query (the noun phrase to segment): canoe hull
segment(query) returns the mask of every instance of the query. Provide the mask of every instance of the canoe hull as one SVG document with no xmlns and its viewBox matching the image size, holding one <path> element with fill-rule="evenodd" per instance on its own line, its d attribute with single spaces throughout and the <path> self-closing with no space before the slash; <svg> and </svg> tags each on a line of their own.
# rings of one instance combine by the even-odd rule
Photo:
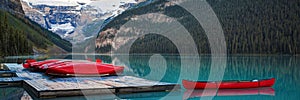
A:
<svg viewBox="0 0 300 100">
<path fill-rule="evenodd" d="M 28 62 L 24 64 L 23 65 L 24 68 L 31 68 L 35 69 L 42 65 L 55 62 L 60 61 L 58 60 L 52 59 L 50 60 L 41 61 L 35 62 Z M 24 67 L 24 65 L 25 65 L 25 66 Z"/>
<path fill-rule="evenodd" d="M 101 61 L 94 62 L 85 60 L 77 60 L 53 59 L 49 59 L 51 60 L 37 61 L 39 62 L 33 61 L 31 62 L 29 61 L 24 64 L 23 65 L 24 68 L 27 68 L 31 70 L 31 71 L 35 71 L 44 72 L 49 75 L 62 76 L 96 76 L 111 75 L 115 75 L 123 72 L 124 68 L 123 66 L 115 66 L 111 64 L 106 64 Z"/>
<path fill-rule="evenodd" d="M 66 76 L 75 75 L 73 76 L 80 75 L 90 76 L 107 75 L 116 75 L 118 73 L 122 73 L 124 69 L 124 67 L 120 66 L 113 66 L 108 64 L 104 64 L 86 63 L 74 63 L 70 64 L 61 66 L 48 68 L 46 72 L 44 73 L 51 75 L 55 74 L 56 75 L 62 76 Z"/>
</svg>

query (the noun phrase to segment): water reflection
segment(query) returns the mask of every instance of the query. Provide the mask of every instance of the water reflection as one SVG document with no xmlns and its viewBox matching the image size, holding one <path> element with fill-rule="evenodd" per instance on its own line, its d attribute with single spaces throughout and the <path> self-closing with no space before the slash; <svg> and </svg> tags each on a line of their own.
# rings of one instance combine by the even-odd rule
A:
<svg viewBox="0 0 300 100">
<path fill-rule="evenodd" d="M 0 99 L 3 100 L 19 100 L 23 97 L 24 91 L 24 89 L 20 87 L 5 87 L 7 88 L 1 87 L 0 90 Z"/>
<path fill-rule="evenodd" d="M 224 96 L 216 97 L 213 99 L 247 99 L 251 100 L 256 99 L 276 99 L 280 100 L 289 98 L 290 99 L 297 99 L 299 98 L 298 94 L 300 94 L 300 84 L 296 84 L 300 82 L 300 73 L 299 75 L 300 67 L 300 56 L 279 56 L 275 55 L 263 56 L 258 55 L 256 56 L 234 55 L 230 55 L 227 59 L 227 66 L 225 70 L 224 76 L 223 80 L 241 80 L 264 79 L 273 77 L 276 78 L 276 82 L 273 87 L 276 91 L 276 96 L 263 96 L 265 95 L 249 96 L 245 95 L 236 97 L 228 96 Z M 207 80 L 210 73 L 210 70 L 215 67 L 211 67 L 211 56 L 207 55 L 201 55 L 200 60 L 200 65 L 196 67 L 194 62 L 195 56 L 189 56 L 161 55 L 165 61 L 166 65 L 166 69 L 164 69 L 159 65 L 165 63 L 159 60 L 151 60 L 158 63 L 156 64 L 150 65 L 149 63 L 154 55 L 117 55 L 112 57 L 108 55 L 65 55 L 63 56 L 49 56 L 46 58 L 65 59 L 70 59 L 75 58 L 82 59 L 86 59 L 90 58 L 94 60 L 98 58 L 103 60 L 103 62 L 108 63 L 113 63 L 116 65 L 122 65 L 126 67 L 124 75 L 129 75 L 141 77 L 146 78 L 152 80 L 157 80 L 165 82 L 169 82 L 180 83 L 181 79 L 198 80 L 204 81 Z M 1 61 L 4 62 L 11 62 L 18 61 L 15 59 L 24 59 L 22 58 L 8 58 Z M 181 61 L 189 62 L 189 66 L 183 67 Z M 175 96 L 175 98 L 183 98 L 183 93 L 179 93 L 180 95 Z M 123 59 L 127 59 L 125 56 L 129 58 L 128 62 Z M 199 69 L 199 71 L 195 73 L 195 69 Z M 147 93 L 152 95 L 157 93 Z M 150 96 L 145 98 L 151 98 Z M 162 98 L 160 97 L 154 97 L 157 98 Z M 181 91 L 185 91 L 184 89 Z"/>
<path fill-rule="evenodd" d="M 273 88 L 267 87 L 265 88 L 258 88 L 242 89 L 219 89 L 221 90 L 215 89 L 210 89 L 203 91 L 205 90 L 187 90 L 184 92 L 183 99 L 199 98 L 209 96 L 237 96 L 254 95 L 264 95 L 275 96 L 275 90 Z"/>
<path fill-rule="evenodd" d="M 253 98 L 273 99 L 277 99 L 277 97 L 282 99 L 291 98 L 298 98 L 300 93 L 300 84 L 295 84 L 299 82 L 300 76 L 299 72 L 300 68 L 300 58 L 297 56 L 252 56 L 234 55 L 230 55 L 227 60 L 227 67 L 226 67 L 223 80 L 244 80 L 261 79 L 265 79 L 273 77 L 276 78 L 276 82 L 274 88 L 277 92 L 276 98 L 272 97 L 257 96 Z M 201 55 L 201 62 L 200 66 L 194 66 L 192 62 L 188 68 L 182 68 L 186 71 L 180 71 L 182 66 L 181 65 L 180 60 L 186 60 L 188 61 L 195 58 L 193 57 L 185 56 L 181 57 L 177 56 L 164 56 L 167 62 L 167 70 L 162 80 L 160 81 L 169 82 L 178 82 L 178 80 L 186 79 L 195 80 L 200 80 L 204 81 L 208 79 L 210 69 L 215 67 L 211 67 L 211 57 L 207 55 Z M 130 64 L 124 64 L 129 67 L 136 76 L 143 77 L 150 73 L 151 71 L 156 70 L 160 70 L 159 66 L 150 68 L 148 62 L 151 56 L 131 56 L 130 59 Z M 152 76 L 148 79 L 159 80 L 156 78 L 161 75 L 154 72 Z M 200 69 L 198 73 L 192 73 L 195 68 Z M 189 77 L 193 77 L 195 76 L 199 77 L 197 79 Z M 238 99 L 244 99 L 243 97 L 247 97 L 248 96 L 243 96 Z M 245 99 L 254 99 L 250 97 Z M 181 73 L 183 75 L 179 77 Z M 215 98 L 220 98 L 219 96 Z"/>
</svg>

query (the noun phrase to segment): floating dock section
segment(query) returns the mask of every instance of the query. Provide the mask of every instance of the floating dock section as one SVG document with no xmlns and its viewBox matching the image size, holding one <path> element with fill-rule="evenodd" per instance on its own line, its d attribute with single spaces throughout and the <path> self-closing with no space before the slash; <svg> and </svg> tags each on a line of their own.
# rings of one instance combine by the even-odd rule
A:
<svg viewBox="0 0 300 100">
<path fill-rule="evenodd" d="M 165 91 L 178 90 L 180 89 L 180 85 L 172 83 L 161 82 L 148 80 L 136 77 L 130 76 L 114 76 L 92 77 L 64 77 L 60 78 L 48 76 L 43 73 L 35 72 L 31 72 L 28 70 L 23 68 L 22 65 L 16 64 L 9 64 L 7 63 L 5 64 L 10 71 L 15 72 L 16 77 L 12 77 L 4 79 L 5 78 L 0 78 L 0 83 L 11 83 L 12 86 L 19 85 L 23 86 L 26 91 L 38 98 L 47 98 L 58 97 L 69 96 L 92 95 L 116 94 L 140 93 L 141 92 L 154 92 Z"/>
</svg>

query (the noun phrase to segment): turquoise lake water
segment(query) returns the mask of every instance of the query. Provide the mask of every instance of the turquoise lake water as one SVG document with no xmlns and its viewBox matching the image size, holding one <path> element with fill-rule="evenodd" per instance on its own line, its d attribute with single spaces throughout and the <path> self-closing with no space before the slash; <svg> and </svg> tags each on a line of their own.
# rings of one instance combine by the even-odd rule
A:
<svg viewBox="0 0 300 100">
<path fill-rule="evenodd" d="M 40 59 L 50 58 L 71 59 L 85 59 L 89 58 L 93 59 L 98 58 L 102 59 L 106 63 L 113 63 L 116 65 L 122 65 L 126 67 L 123 75 L 130 75 L 158 81 L 176 83 L 181 84 L 181 79 L 198 80 L 205 81 L 210 77 L 213 79 L 221 76 L 223 80 L 241 80 L 264 79 L 273 77 L 276 78 L 276 84 L 271 88 L 265 89 L 268 95 L 264 94 L 258 94 L 250 91 L 261 91 L 264 89 L 258 89 L 238 90 L 241 95 L 238 95 L 230 90 L 228 91 L 219 90 L 220 95 L 224 93 L 228 95 L 216 96 L 201 96 L 202 91 L 201 90 L 193 94 L 191 98 L 185 95 L 189 92 L 182 88 L 180 91 L 166 92 L 157 92 L 141 93 L 118 95 L 85 96 L 73 97 L 68 97 L 49 99 L 50 100 L 62 100 L 66 99 L 77 100 L 87 100 L 110 99 L 142 99 L 140 100 L 149 99 L 185 99 L 187 98 L 193 100 L 203 99 L 226 100 L 281 100 L 285 99 L 294 100 L 298 100 L 300 92 L 300 72 L 300 57 L 296 56 L 262 55 L 263 56 L 255 55 L 233 55 L 226 57 L 217 57 L 217 59 L 208 55 L 203 55 L 199 57 L 194 56 L 156 55 L 136 55 L 128 56 L 124 55 L 114 56 L 105 56 L 95 55 L 79 56 L 62 55 L 58 56 L 25 56 L 7 57 L 0 62 L 16 62 L 19 60 L 25 59 L 29 57 Z M 0 98 L 5 100 L 18 99 L 23 95 L 24 89 L 17 87 L 8 87 L 4 88 L 0 88 Z M 210 74 L 212 70 L 217 71 L 213 74 Z M 223 64 L 225 69 L 222 73 Z"/>
</svg>

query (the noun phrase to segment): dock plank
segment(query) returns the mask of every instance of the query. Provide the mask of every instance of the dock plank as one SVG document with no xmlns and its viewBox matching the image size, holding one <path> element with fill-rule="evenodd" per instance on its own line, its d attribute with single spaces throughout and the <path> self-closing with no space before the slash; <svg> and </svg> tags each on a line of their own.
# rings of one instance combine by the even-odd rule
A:
<svg viewBox="0 0 300 100">
<path fill-rule="evenodd" d="M 91 77 L 62 77 L 64 78 L 50 77 L 43 73 L 37 72 L 30 72 L 29 70 L 25 69 L 20 65 L 16 64 L 5 64 L 10 71 L 15 71 L 18 77 L 25 77 L 28 79 L 18 79 L 23 81 L 23 88 L 31 94 L 33 94 L 39 98 L 59 97 L 62 96 L 71 96 L 90 95 L 112 94 L 133 93 L 142 92 L 165 91 L 169 91 L 175 89 L 180 89 L 180 85 L 171 83 L 161 82 L 148 80 L 132 76 L 113 76 Z"/>
<path fill-rule="evenodd" d="M 15 75 L 15 71 L 0 71 L 0 77 L 14 77 Z"/>
<path fill-rule="evenodd" d="M 17 78 L 19 77 L 11 77 L 5 78 L 7 77 L 3 78 L 0 78 L 0 87 L 4 87 L 15 86 L 20 86 L 22 84 L 22 80 L 20 79 Z"/>
</svg>

